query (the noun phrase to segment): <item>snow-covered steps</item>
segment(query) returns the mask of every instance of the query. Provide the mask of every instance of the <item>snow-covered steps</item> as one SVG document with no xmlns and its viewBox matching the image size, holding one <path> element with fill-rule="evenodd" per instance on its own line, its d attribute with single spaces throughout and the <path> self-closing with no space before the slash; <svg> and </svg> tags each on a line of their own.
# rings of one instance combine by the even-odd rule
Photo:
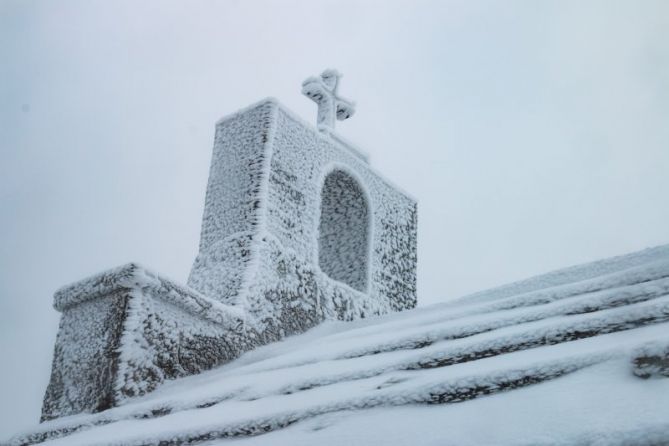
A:
<svg viewBox="0 0 669 446">
<path fill-rule="evenodd" d="M 628 444 L 669 444 L 669 343 L 669 249 L 661 248 L 631 255 L 627 269 L 623 258 L 568 269 L 576 280 L 569 282 L 567 273 L 550 273 L 547 280 L 536 278 L 477 297 L 353 323 L 326 323 L 304 334 L 257 349 L 218 369 L 164 384 L 153 393 L 102 413 L 77 415 L 46 422 L 30 432 L 15 436 L 9 444 L 127 445 L 226 444 L 231 441 L 253 444 L 340 444 L 347 442 L 354 444 L 406 444 L 406 434 L 421 424 L 429 444 L 588 444 L 605 437 L 612 444 L 625 438 Z M 464 421 L 461 414 L 477 414 L 476 427 Z M 420 419 L 400 419 L 407 413 L 419 414 Z M 558 282 L 543 289 L 536 284 Z M 508 289 L 519 290 L 520 294 L 510 294 Z M 360 430 L 367 425 L 372 433 Z M 428 428 L 423 420 L 433 420 Z"/>
<path fill-rule="evenodd" d="M 422 348 L 439 341 L 459 339 L 493 330 L 561 316 L 567 316 L 594 312 L 647 301 L 662 296 L 669 295 L 669 278 L 661 277 L 660 279 L 647 282 L 643 285 L 631 285 L 579 295 L 556 302 L 537 304 L 537 308 L 526 309 L 525 307 L 514 306 L 512 310 L 501 313 L 497 311 L 488 311 L 485 317 L 478 316 L 471 322 L 466 321 L 473 318 L 461 318 L 458 324 L 445 328 L 436 327 L 432 330 L 426 331 L 424 325 L 414 334 L 407 334 L 390 343 L 386 342 L 373 343 L 369 342 L 365 347 L 343 354 L 342 357 L 355 357 L 401 349 L 413 349 Z M 662 315 L 653 315 L 653 319 L 661 319 Z M 430 325 L 441 326 L 444 322 Z M 665 267 L 669 272 L 669 264 Z"/>
<path fill-rule="evenodd" d="M 633 340 L 623 337 L 621 333 L 581 341 L 570 348 L 564 344 L 542 353 L 543 359 L 538 362 L 529 350 L 469 364 L 417 372 L 398 371 L 369 378 L 342 379 L 323 387 L 286 393 L 288 376 L 280 376 L 273 383 L 271 374 L 263 373 L 226 387 L 238 391 L 219 396 L 220 403 L 204 398 L 203 394 L 216 391 L 219 386 L 203 383 L 199 390 L 196 385 L 191 392 L 185 391 L 176 402 L 166 398 L 109 410 L 107 414 L 101 413 L 76 427 L 72 424 L 62 428 L 80 430 L 80 434 L 68 436 L 52 443 L 69 445 L 108 444 L 98 438 L 114 439 L 112 444 L 196 444 L 201 441 L 257 434 L 282 428 L 296 422 L 343 411 L 421 404 L 443 404 L 461 402 L 548 381 L 608 361 L 629 362 L 622 351 L 661 337 L 663 333 L 659 326 L 636 330 Z M 258 381 L 259 387 L 253 390 L 243 385 Z M 48 433 L 43 432 L 25 440 L 38 440 Z M 565 356 L 572 349 L 576 354 Z M 163 433 L 166 426 L 174 427 Z M 605 347 L 616 344 L 616 348 Z"/>
</svg>

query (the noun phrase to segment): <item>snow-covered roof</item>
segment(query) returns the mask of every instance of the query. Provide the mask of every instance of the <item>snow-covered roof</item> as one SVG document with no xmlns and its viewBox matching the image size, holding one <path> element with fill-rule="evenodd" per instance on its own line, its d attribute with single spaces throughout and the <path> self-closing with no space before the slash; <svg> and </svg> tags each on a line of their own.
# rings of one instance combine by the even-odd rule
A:
<svg viewBox="0 0 669 446">
<path fill-rule="evenodd" d="M 53 420 L 12 438 L 11 444 L 93 445 L 98 444 L 149 445 L 208 444 L 337 445 L 345 444 L 386 445 L 422 444 L 457 445 L 505 444 L 669 444 L 669 346 L 669 244 L 637 253 L 562 270 L 452 302 L 353 322 L 327 322 L 303 334 L 251 351 L 232 362 L 208 372 L 166 383 L 150 394 L 97 414 L 82 414 Z"/>
</svg>

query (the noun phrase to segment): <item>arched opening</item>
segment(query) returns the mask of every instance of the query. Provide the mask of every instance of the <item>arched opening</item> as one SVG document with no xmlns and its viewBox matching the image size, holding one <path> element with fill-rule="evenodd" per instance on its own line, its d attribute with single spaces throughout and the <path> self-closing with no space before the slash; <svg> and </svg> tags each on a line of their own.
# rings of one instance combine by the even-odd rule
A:
<svg viewBox="0 0 669 446">
<path fill-rule="evenodd" d="M 320 269 L 331 278 L 344 283 L 359 291 L 366 291 L 368 271 L 369 207 L 365 193 L 356 180 L 350 175 L 341 170 L 335 170 L 328 174 L 324 181 L 321 193 L 321 209 L 319 227 L 318 254 Z"/>
</svg>

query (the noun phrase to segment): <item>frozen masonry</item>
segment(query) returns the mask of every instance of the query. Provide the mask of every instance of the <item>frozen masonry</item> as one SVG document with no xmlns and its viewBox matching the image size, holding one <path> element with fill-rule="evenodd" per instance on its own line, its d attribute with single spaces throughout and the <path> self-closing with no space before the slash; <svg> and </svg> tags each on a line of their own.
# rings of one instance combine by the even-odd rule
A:
<svg viewBox="0 0 669 446">
<path fill-rule="evenodd" d="M 305 93 L 315 100 L 325 117 L 317 129 L 301 121 L 270 99 L 218 122 L 199 250 L 187 286 L 178 285 L 132 263 L 57 291 L 54 305 L 62 314 L 51 379 L 45 399 L 42 424 L 10 439 L 10 445 L 207 445 L 237 443 L 245 445 L 539 445 L 669 445 L 669 245 L 556 271 L 442 304 L 416 309 L 416 202 L 372 172 L 364 156 L 331 132 L 339 99 L 332 70 L 305 82 Z M 325 106 L 318 94 L 330 95 Z"/>
<path fill-rule="evenodd" d="M 55 294 L 55 308 L 62 313 L 54 355 L 51 378 L 43 404 L 42 421 L 69 415 L 105 410 L 152 391 L 165 380 L 192 375 L 234 359 L 247 350 L 305 331 L 325 320 L 353 320 L 416 306 L 416 202 L 370 169 L 365 155 L 332 133 L 333 122 L 319 131 L 296 117 L 271 98 L 217 122 L 199 249 L 186 287 L 179 285 L 136 264 L 125 265 L 63 288 Z M 321 77 L 305 80 L 305 94 L 319 101 L 319 118 L 329 122 L 329 110 L 343 120 L 354 112 L 351 104 L 335 95 L 339 73 L 328 69 Z"/>
</svg>

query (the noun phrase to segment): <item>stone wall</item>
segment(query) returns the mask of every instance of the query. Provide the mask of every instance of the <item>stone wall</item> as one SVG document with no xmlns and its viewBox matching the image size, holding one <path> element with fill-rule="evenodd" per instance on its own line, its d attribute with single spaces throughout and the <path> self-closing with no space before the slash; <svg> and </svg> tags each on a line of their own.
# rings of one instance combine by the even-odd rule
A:
<svg viewBox="0 0 669 446">
<path fill-rule="evenodd" d="M 351 320 L 414 307 L 416 303 L 416 202 L 374 172 L 360 153 L 333 135 L 322 133 L 285 110 L 275 100 L 266 100 L 218 122 L 205 204 L 199 253 L 194 263 L 187 286 L 179 285 L 132 263 L 79 282 L 56 292 L 54 307 L 62 313 L 50 381 L 44 400 L 42 419 L 103 410 L 152 391 L 164 381 L 195 374 L 231 360 L 250 349 L 306 330 L 327 319 Z"/>
</svg>

